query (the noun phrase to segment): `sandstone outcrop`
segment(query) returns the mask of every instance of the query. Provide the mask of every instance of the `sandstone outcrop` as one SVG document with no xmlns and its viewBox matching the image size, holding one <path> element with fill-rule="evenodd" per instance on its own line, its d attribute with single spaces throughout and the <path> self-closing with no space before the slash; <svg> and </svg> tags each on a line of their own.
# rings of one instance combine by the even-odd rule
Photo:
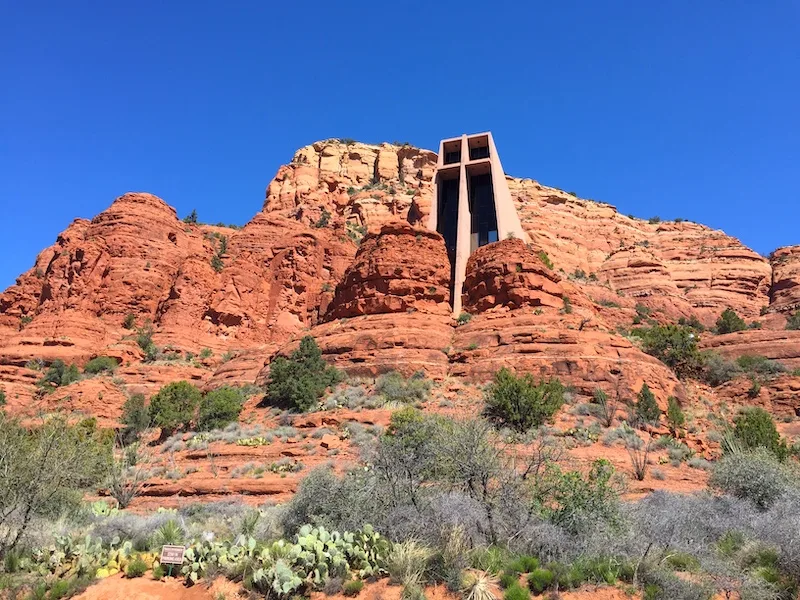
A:
<svg viewBox="0 0 800 600">
<path fill-rule="evenodd" d="M 442 315 L 450 315 L 450 266 L 443 238 L 437 233 L 421 227 L 415 227 L 404 221 L 395 221 L 382 226 L 379 233 L 367 235 L 363 240 L 354 261 L 336 288 L 335 295 L 328 309 L 326 320 L 374 314 L 414 311 Z"/>
<path fill-rule="evenodd" d="M 771 256 L 771 262 L 773 270 L 772 291 L 772 302 L 770 308 L 775 311 L 779 311 L 787 313 L 800 309 L 800 246 L 791 246 L 776 249 Z"/>
<path fill-rule="evenodd" d="M 790 369 L 800 368 L 800 331 L 780 330 L 746 330 L 723 335 L 708 335 L 701 337 L 701 349 L 710 349 L 718 352 L 725 357 L 733 359 L 743 355 L 759 355 L 780 362 Z"/>
<path fill-rule="evenodd" d="M 207 388 L 264 381 L 272 355 L 289 350 L 303 334 L 315 335 L 328 360 L 355 375 L 374 376 L 395 368 L 409 374 L 421 369 L 432 377 L 462 376 L 484 381 L 501 365 L 559 376 L 583 393 L 620 384 L 629 395 L 647 381 L 661 400 L 686 392 L 668 370 L 621 335 L 645 305 L 654 320 L 664 323 L 695 316 L 710 326 L 728 305 L 748 321 L 760 320 L 763 328 L 724 336 L 703 335 L 703 346 L 730 357 L 757 353 L 800 368 L 800 338 L 784 330 L 785 317 L 800 305 L 800 246 L 778 249 L 768 261 L 720 231 L 690 222 L 647 221 L 619 214 L 611 204 L 583 199 L 531 179 L 506 178 L 531 245 L 510 238 L 482 248 L 470 258 L 463 302 L 473 321 L 458 327 L 449 312 L 450 274 L 442 237 L 423 228 L 431 200 L 436 154 L 404 144 L 372 145 L 330 139 L 301 148 L 268 185 L 262 209 L 242 229 L 181 222 L 165 201 L 147 193 L 127 193 L 92 220 L 76 219 L 0 299 L 0 378 L 10 405 L 15 409 L 33 403 L 37 374 L 24 366 L 33 359 L 82 363 L 102 353 L 117 358 L 121 394 L 103 391 L 102 417 L 112 419 L 123 395 L 138 391 L 149 394 L 170 380 L 185 378 Z M 122 327 L 127 314 L 135 315 L 137 328 L 150 323 L 154 341 L 171 359 L 146 364 L 134 330 Z M 99 410 L 91 388 L 72 395 Z M 554 266 L 545 267 L 541 251 Z"/>
<path fill-rule="evenodd" d="M 513 308 L 549 306 L 559 308 L 563 306 L 564 289 L 559 283 L 561 278 L 546 267 L 539 256 L 520 239 L 507 239 L 480 248 L 470 256 L 467 264 L 462 305 L 466 313 L 482 312 L 498 306 Z"/>
<path fill-rule="evenodd" d="M 752 382 L 749 378 L 741 377 L 720 386 L 716 391 L 719 396 L 734 405 L 751 405 L 760 406 L 778 418 L 792 418 L 800 416 L 800 377 L 789 374 L 783 374 L 777 376 L 759 379 L 760 389 L 754 397 L 751 393 Z"/>
<path fill-rule="evenodd" d="M 628 339 L 604 331 L 601 323 L 575 311 L 568 315 L 551 310 L 538 314 L 528 308 L 484 313 L 475 316 L 467 323 L 456 328 L 453 346 L 455 350 L 448 375 L 480 381 L 490 379 L 495 372 L 504 366 L 522 372 L 529 372 L 539 377 L 558 377 L 567 385 L 573 386 L 579 394 L 590 397 L 597 387 L 614 396 L 619 389 L 621 399 L 633 399 L 643 384 L 647 382 L 665 408 L 668 395 L 685 398 L 684 387 L 663 363 L 639 350 Z"/>
<path fill-rule="evenodd" d="M 310 224 L 319 221 L 324 210 L 356 226 L 371 228 L 399 218 L 405 220 L 415 205 L 418 217 L 430 207 L 431 184 L 436 164 L 436 153 L 405 145 L 383 144 L 377 146 L 338 140 L 327 140 L 304 147 L 296 152 L 290 164 L 280 168 L 275 178 L 268 186 L 263 207 L 264 212 L 279 212 L 292 215 Z"/>
</svg>

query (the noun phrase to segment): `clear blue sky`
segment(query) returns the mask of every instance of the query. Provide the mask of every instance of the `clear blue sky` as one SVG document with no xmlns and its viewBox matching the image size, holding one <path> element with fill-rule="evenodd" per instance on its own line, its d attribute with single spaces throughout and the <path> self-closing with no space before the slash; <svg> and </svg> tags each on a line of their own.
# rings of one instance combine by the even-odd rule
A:
<svg viewBox="0 0 800 600">
<path fill-rule="evenodd" d="M 260 208 L 268 181 L 299 146 L 332 136 L 372 142 L 398 140 L 433 149 L 441 137 L 492 129 L 506 171 L 614 204 L 623 212 L 640 216 L 683 217 L 721 228 L 762 253 L 800 240 L 800 5 L 797 1 L 553 2 L 458 1 L 416 2 L 273 2 L 7 2 L 0 4 L 0 228 L 0 289 L 12 283 L 76 216 L 93 217 L 124 191 L 151 191 L 176 207 L 181 217 L 195 207 L 202 221 L 244 223 Z"/>
</svg>

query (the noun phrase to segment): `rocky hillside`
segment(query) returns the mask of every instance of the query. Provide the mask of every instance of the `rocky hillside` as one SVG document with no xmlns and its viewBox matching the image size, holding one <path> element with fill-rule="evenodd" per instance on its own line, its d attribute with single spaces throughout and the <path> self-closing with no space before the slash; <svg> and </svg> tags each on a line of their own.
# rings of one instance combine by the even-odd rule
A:
<svg viewBox="0 0 800 600">
<path fill-rule="evenodd" d="M 187 379 L 205 387 L 264 381 L 271 358 L 307 332 L 316 337 L 328 361 L 354 375 L 372 375 L 395 369 L 409 373 L 420 370 L 437 379 L 453 376 L 482 382 L 503 364 L 562 379 L 581 393 L 620 385 L 631 393 L 647 382 L 662 404 L 670 394 L 683 399 L 690 392 L 664 364 L 641 351 L 623 330 L 646 311 L 648 318 L 664 323 L 695 317 L 709 327 L 727 306 L 761 327 L 724 335 L 703 335 L 702 344 L 730 357 L 754 352 L 800 368 L 800 331 L 785 330 L 786 317 L 800 306 L 800 247 L 781 248 L 768 260 L 720 231 L 690 222 L 650 222 L 619 214 L 613 206 L 580 198 L 529 179 L 507 178 L 531 245 L 510 239 L 482 248 L 470 259 L 464 305 L 473 318 L 460 325 L 449 313 L 449 269 L 442 237 L 421 227 L 431 203 L 435 153 L 407 146 L 369 145 L 331 140 L 301 148 L 268 185 L 262 208 L 242 229 L 183 222 L 165 201 L 147 193 L 125 193 L 91 221 L 76 219 L 0 297 L 0 377 L 10 409 L 24 413 L 58 404 L 116 420 L 127 393 L 153 391 L 168 380 Z M 36 367 L 58 359 L 81 365 L 97 355 L 113 356 L 120 364 L 113 381 L 84 380 L 45 398 L 35 395 Z M 147 355 L 138 337 L 150 330 L 157 352 Z"/>
</svg>

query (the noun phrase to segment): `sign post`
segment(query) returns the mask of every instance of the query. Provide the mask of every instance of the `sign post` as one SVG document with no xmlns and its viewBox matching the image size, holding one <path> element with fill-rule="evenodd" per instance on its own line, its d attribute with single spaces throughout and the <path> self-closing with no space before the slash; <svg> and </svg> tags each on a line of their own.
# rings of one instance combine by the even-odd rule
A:
<svg viewBox="0 0 800 600">
<path fill-rule="evenodd" d="M 174 565 L 180 565 L 183 563 L 185 550 L 186 550 L 185 546 L 169 545 L 163 545 L 159 561 L 161 565 L 169 565 L 169 572 L 168 574 L 171 578 L 172 569 Z"/>
</svg>

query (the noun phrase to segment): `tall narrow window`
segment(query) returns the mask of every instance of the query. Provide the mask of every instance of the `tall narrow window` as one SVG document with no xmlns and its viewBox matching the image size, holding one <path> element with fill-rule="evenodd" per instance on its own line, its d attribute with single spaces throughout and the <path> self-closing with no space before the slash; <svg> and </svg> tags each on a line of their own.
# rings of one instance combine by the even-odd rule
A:
<svg viewBox="0 0 800 600">
<path fill-rule="evenodd" d="M 471 231 L 474 239 L 477 233 L 476 246 L 479 247 L 497 241 L 497 221 L 491 173 L 470 176 L 470 202 L 472 221 Z"/>
</svg>

